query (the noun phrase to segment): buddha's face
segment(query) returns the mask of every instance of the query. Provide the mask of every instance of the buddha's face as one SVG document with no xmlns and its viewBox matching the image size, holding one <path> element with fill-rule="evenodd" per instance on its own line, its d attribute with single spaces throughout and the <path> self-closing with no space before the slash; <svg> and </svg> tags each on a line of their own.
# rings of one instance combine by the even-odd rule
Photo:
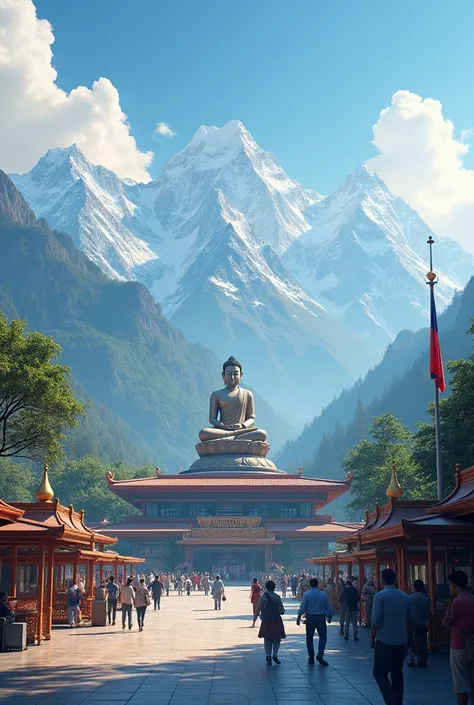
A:
<svg viewBox="0 0 474 705">
<path fill-rule="evenodd" d="M 239 367 L 234 365 L 226 367 L 224 372 L 222 375 L 225 384 L 228 389 L 234 389 L 240 384 L 241 376 L 241 372 Z"/>
</svg>

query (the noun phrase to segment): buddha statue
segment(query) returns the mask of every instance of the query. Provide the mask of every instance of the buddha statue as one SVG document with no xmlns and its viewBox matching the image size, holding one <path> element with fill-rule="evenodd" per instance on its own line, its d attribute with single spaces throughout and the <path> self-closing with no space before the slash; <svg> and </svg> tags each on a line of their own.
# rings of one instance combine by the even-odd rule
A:
<svg viewBox="0 0 474 705">
<path fill-rule="evenodd" d="M 203 442 L 225 439 L 226 440 L 235 440 L 266 441 L 267 433 L 263 430 L 255 427 L 255 410 L 253 394 L 250 390 L 239 387 L 242 376 L 242 364 L 232 356 L 223 364 L 222 377 L 225 385 L 223 389 L 215 391 L 211 394 L 209 420 L 211 427 L 203 429 L 199 434 L 199 438 Z"/>
</svg>

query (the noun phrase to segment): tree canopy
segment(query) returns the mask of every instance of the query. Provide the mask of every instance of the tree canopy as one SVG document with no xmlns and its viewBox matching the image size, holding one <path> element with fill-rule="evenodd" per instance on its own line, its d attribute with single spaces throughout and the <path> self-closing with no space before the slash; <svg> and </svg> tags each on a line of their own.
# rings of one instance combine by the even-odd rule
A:
<svg viewBox="0 0 474 705">
<path fill-rule="evenodd" d="M 54 460 L 62 455 L 61 441 L 64 437 L 63 430 L 77 425 L 77 416 L 84 412 L 84 407 L 75 397 L 68 380 L 70 368 L 51 361 L 60 355 L 61 349 L 52 338 L 37 332 L 28 332 L 24 321 L 14 320 L 9 323 L 0 312 L 0 457 L 20 456 L 38 460 Z"/>
<path fill-rule="evenodd" d="M 350 451 L 344 461 L 344 466 L 347 471 L 353 473 L 353 479 L 351 491 L 352 499 L 346 507 L 353 517 L 366 509 L 371 510 L 376 502 L 381 504 L 387 501 L 386 490 L 390 482 L 392 465 L 395 464 L 399 482 L 404 492 L 404 499 L 423 499 L 434 497 L 436 492 L 435 484 L 429 475 L 425 474 L 420 466 L 414 459 L 412 454 L 413 444 L 413 435 L 403 423 L 390 412 L 374 418 L 369 430 L 370 439 L 364 439 Z"/>
</svg>

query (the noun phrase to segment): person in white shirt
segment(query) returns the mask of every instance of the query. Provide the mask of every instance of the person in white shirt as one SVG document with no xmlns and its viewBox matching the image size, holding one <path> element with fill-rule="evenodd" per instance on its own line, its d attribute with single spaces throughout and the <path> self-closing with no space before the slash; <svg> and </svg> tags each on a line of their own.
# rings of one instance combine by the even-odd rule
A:
<svg viewBox="0 0 474 705">
<path fill-rule="evenodd" d="M 215 610 L 221 610 L 221 604 L 222 598 L 225 593 L 225 588 L 223 583 L 218 574 L 212 586 L 211 593 L 214 600 Z"/>
<path fill-rule="evenodd" d="M 122 629 L 125 629 L 126 623 L 126 618 L 128 615 L 128 626 L 131 630 L 133 625 L 132 616 L 133 606 L 135 602 L 135 591 L 132 585 L 133 579 L 128 577 L 127 584 L 121 587 L 122 620 Z"/>
</svg>

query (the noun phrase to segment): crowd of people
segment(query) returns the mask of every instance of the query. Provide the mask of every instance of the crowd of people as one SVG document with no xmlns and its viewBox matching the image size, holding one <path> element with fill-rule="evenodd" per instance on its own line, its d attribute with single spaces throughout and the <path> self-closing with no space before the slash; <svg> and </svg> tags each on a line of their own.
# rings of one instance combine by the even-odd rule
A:
<svg viewBox="0 0 474 705">
<path fill-rule="evenodd" d="M 396 573 L 386 568 L 380 575 L 382 589 L 377 591 L 373 577 L 367 578 L 361 588 L 357 577 L 329 578 L 325 585 L 319 583 L 318 578 L 307 575 L 255 575 L 251 582 L 249 597 L 252 611 L 252 628 L 260 620 L 259 637 L 263 639 L 267 665 L 281 664 L 278 654 L 281 642 L 286 636 L 282 616 L 285 612 L 284 598 L 292 596 L 300 601 L 295 624 L 305 623 L 308 664 L 328 665 L 325 656 L 328 623 L 332 621 L 334 613 L 338 611 L 340 636 L 347 640 L 352 636 L 355 641 L 359 640 L 361 605 L 365 601 L 365 626 L 370 627 L 370 642 L 374 652 L 374 676 L 386 705 L 400 705 L 403 700 L 403 665 L 408 654 L 408 667 L 426 668 L 428 664 L 427 636 L 431 615 L 430 601 L 423 580 L 415 580 L 409 594 L 396 588 Z M 121 602 L 122 628 L 132 630 L 134 607 L 137 616 L 138 630 L 143 632 L 147 608 L 161 609 L 162 597 L 175 590 L 178 596 L 199 591 L 212 597 L 215 610 L 220 610 L 226 598 L 224 581 L 220 574 L 182 572 L 162 574 L 133 575 L 120 585 L 111 574 L 96 590 L 95 599 L 107 601 L 107 622 L 112 626 L 116 624 L 117 608 Z M 442 624 L 451 630 L 450 662 L 457 705 L 467 705 L 469 696 L 474 697 L 474 596 L 468 589 L 468 575 L 460 569 L 449 575 L 451 600 Z M 84 585 L 71 582 L 67 591 L 69 625 L 74 628 L 80 618 L 80 609 L 84 594 Z M 0 616 L 14 622 L 15 614 L 9 603 L 7 593 L 0 593 Z M 318 650 L 315 654 L 314 635 L 318 633 Z"/>
</svg>

